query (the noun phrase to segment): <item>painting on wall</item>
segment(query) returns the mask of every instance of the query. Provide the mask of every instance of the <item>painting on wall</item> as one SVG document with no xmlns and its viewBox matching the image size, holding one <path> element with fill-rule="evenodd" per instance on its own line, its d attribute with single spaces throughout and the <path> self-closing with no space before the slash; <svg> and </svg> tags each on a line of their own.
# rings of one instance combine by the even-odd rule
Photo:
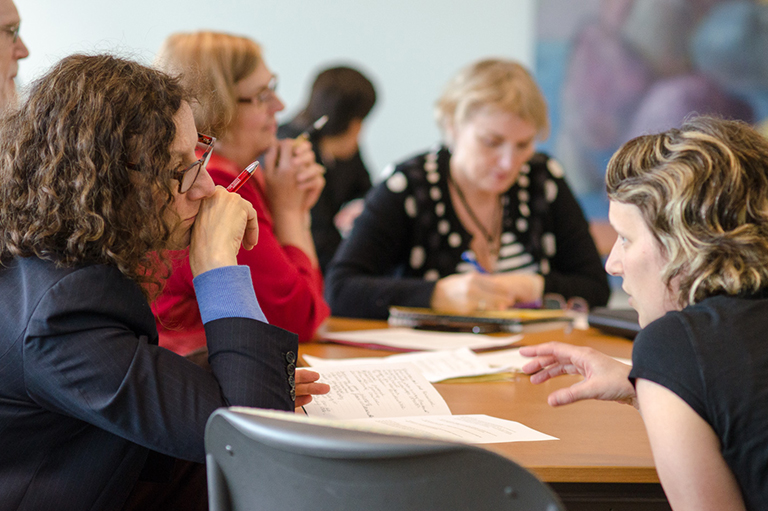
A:
<svg viewBox="0 0 768 511">
<path fill-rule="evenodd" d="M 712 114 L 760 125 L 768 118 L 768 29 L 768 2 L 753 0 L 545 0 L 538 0 L 535 74 L 548 100 L 552 130 L 549 138 L 541 147 L 555 156 L 563 163 L 569 181 L 590 219 L 608 217 L 603 180 L 607 160 L 621 144 L 635 136 L 679 126 L 686 117 L 696 114 Z"/>
</svg>

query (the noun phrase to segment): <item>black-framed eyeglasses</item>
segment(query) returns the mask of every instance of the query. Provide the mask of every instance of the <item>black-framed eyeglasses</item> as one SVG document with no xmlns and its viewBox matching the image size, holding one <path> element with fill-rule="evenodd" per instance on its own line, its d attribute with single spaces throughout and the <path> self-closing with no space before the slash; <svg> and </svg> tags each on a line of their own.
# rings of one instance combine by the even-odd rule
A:
<svg viewBox="0 0 768 511">
<path fill-rule="evenodd" d="M 246 103 L 250 104 L 255 102 L 259 104 L 265 104 L 276 97 L 276 91 L 278 84 L 278 76 L 273 74 L 267 86 L 262 88 L 257 93 L 250 97 L 242 97 L 237 99 L 237 103 Z"/>
<path fill-rule="evenodd" d="M 197 161 L 180 171 L 174 171 L 171 176 L 180 182 L 178 192 L 182 194 L 186 193 L 194 184 L 201 170 L 206 167 L 211 156 L 216 139 L 215 137 L 210 136 L 198 133 L 197 149 L 202 151 L 202 156 Z"/>
<path fill-rule="evenodd" d="M 0 30 L 12 36 L 12 42 L 14 43 L 18 40 L 20 27 L 20 22 L 10 25 L 6 25 L 0 26 Z"/>
</svg>

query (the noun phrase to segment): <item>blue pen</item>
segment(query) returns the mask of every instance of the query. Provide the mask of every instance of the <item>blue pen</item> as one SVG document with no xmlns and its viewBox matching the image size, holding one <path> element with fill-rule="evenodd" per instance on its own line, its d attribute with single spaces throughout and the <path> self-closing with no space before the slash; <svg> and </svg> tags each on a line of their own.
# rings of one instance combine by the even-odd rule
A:
<svg viewBox="0 0 768 511">
<path fill-rule="evenodd" d="M 473 252 L 468 250 L 469 251 L 464 251 L 461 255 L 461 259 L 466 262 L 472 265 L 479 273 L 486 274 L 488 273 L 477 261 Z"/>
</svg>

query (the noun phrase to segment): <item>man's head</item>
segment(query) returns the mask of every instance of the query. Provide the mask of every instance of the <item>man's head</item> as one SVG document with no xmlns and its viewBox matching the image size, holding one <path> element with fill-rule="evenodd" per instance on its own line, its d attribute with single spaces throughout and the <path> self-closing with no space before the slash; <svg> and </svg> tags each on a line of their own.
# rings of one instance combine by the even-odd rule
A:
<svg viewBox="0 0 768 511">
<path fill-rule="evenodd" d="M 29 55 L 29 51 L 24 44 L 19 34 L 20 16 L 12 0 L 0 0 L 0 108 L 15 100 L 16 94 L 14 79 L 18 70 L 18 60 L 25 58 Z"/>
</svg>

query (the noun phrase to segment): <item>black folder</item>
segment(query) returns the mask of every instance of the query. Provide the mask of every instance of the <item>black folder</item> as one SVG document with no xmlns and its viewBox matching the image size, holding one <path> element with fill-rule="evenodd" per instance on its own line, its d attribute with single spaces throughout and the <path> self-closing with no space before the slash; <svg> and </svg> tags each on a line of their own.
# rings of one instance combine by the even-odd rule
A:
<svg viewBox="0 0 768 511">
<path fill-rule="evenodd" d="M 637 311 L 633 309 L 611 309 L 603 307 L 596 307 L 591 309 L 588 318 L 589 325 L 609 334 L 624 337 L 633 340 L 641 328 L 639 324 Z"/>
</svg>

